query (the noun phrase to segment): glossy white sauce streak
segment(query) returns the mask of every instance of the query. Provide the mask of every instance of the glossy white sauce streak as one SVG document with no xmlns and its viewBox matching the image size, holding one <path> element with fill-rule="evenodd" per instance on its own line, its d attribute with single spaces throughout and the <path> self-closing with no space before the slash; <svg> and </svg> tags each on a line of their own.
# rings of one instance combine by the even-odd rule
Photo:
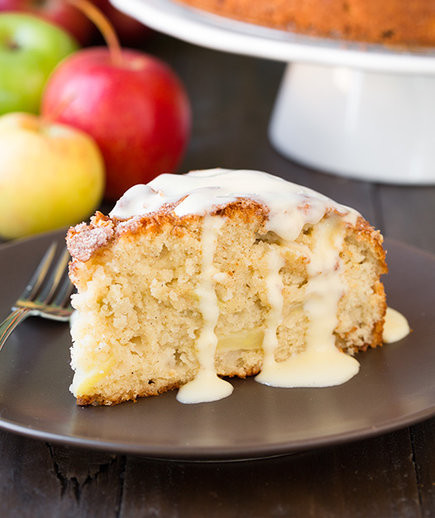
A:
<svg viewBox="0 0 435 518">
<path fill-rule="evenodd" d="M 355 221 L 359 214 L 354 210 L 339 204 L 317 192 L 263 172 L 247 170 L 210 169 L 202 171 L 194 171 L 184 175 L 166 174 L 160 175 L 146 185 L 137 185 L 128 190 L 116 204 L 109 216 L 124 219 L 138 217 L 155 212 L 166 204 L 177 204 L 173 212 L 180 217 L 191 214 L 206 214 L 215 208 L 222 207 L 241 198 L 253 199 L 269 207 L 268 227 L 285 240 L 294 241 L 299 235 L 304 225 L 308 223 L 315 224 L 322 219 L 328 209 L 335 209 L 351 222 Z"/>
<path fill-rule="evenodd" d="M 396 310 L 392 308 L 387 308 L 385 317 L 385 321 L 383 331 L 383 343 L 392 343 L 398 341 L 402 339 L 410 333 L 410 328 L 407 319 L 400 313 Z"/>
<path fill-rule="evenodd" d="M 279 271 L 284 265 L 284 261 L 277 248 L 274 247 L 269 250 L 267 257 L 268 267 L 268 274 L 265 280 L 269 305 L 270 309 L 266 319 L 262 347 L 264 353 L 263 370 L 275 368 L 275 352 L 278 345 L 278 339 L 277 334 L 278 328 L 282 321 L 283 309 L 283 281 Z"/>
<path fill-rule="evenodd" d="M 345 289 L 340 276 L 341 266 L 340 253 L 343 243 L 345 230 L 344 223 L 338 218 L 333 216 L 326 219 L 318 226 L 313 229 L 314 234 L 313 238 L 314 248 L 310 254 L 310 261 L 307 266 L 308 280 L 306 287 L 306 301 L 303 307 L 308 318 L 308 324 L 305 339 L 305 350 L 291 356 L 285 361 L 280 362 L 272 361 L 265 362 L 261 373 L 256 377 L 257 381 L 268 385 L 282 387 L 318 387 L 331 386 L 343 383 L 355 375 L 359 369 L 359 363 L 353 358 L 339 351 L 335 346 L 335 337 L 333 333 L 337 324 L 337 313 L 338 303 Z"/>
<path fill-rule="evenodd" d="M 176 398 L 183 403 L 195 403 L 219 400 L 230 395 L 234 389 L 231 384 L 217 376 L 215 368 L 215 356 L 217 341 L 215 330 L 219 315 L 218 301 L 215 291 L 214 275 L 218 272 L 213 263 L 219 231 L 224 222 L 223 218 L 215 216 L 206 216 L 203 221 L 201 245 L 202 251 L 202 267 L 199 284 L 196 290 L 199 300 L 199 306 L 203 319 L 203 325 L 196 343 L 199 370 L 195 378 L 180 388 Z"/>
</svg>

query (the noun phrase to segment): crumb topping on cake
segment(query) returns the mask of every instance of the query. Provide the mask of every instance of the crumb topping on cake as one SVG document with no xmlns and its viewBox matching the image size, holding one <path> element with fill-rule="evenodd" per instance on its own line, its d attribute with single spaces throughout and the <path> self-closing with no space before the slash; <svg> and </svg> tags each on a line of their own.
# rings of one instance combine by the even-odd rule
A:
<svg viewBox="0 0 435 518">
<path fill-rule="evenodd" d="M 69 230 L 68 237 L 68 247 L 71 255 L 81 261 L 87 262 L 95 252 L 95 251 L 104 246 L 111 240 L 114 234 L 113 225 L 108 222 L 106 224 L 98 225 L 97 223 L 102 220 L 104 221 L 104 217 L 101 213 L 97 213 L 91 220 L 91 225 L 87 225 L 86 223 L 82 223 Z"/>
</svg>

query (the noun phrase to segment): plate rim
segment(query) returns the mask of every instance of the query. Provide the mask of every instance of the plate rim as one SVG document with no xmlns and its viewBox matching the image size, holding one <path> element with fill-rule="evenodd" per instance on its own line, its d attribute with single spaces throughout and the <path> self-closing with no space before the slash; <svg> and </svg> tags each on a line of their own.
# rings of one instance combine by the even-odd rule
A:
<svg viewBox="0 0 435 518">
<path fill-rule="evenodd" d="M 333 434 L 325 436 L 320 439 L 299 440 L 290 442 L 283 442 L 268 446 L 225 447 L 224 451 L 212 450 L 208 447 L 194 446 L 185 446 L 181 452 L 179 446 L 174 447 L 166 445 L 163 450 L 161 446 L 151 446 L 146 450 L 138 443 L 134 443 L 89 439 L 39 430 L 34 428 L 15 424 L 0 417 L 0 430 L 6 431 L 30 438 L 81 448 L 125 454 L 134 454 L 149 458 L 179 461 L 217 461 L 262 459 L 318 449 L 367 439 L 405 428 L 409 425 L 417 424 L 435 417 L 435 406 L 394 421 L 387 421 L 379 426 L 371 426 L 345 433 Z"/>
</svg>

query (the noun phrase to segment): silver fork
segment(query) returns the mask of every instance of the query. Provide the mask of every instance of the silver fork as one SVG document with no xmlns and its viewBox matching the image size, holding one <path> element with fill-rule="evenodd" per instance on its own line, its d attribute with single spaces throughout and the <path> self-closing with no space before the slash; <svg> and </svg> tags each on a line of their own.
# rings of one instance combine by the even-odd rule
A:
<svg viewBox="0 0 435 518">
<path fill-rule="evenodd" d="M 57 247 L 56 243 L 52 243 L 45 253 L 23 292 L 14 305 L 11 313 L 0 325 L 0 351 L 13 330 L 25 319 L 29 316 L 36 316 L 59 321 L 68 321 L 73 311 L 69 302 L 73 287 L 66 273 L 69 256 L 68 250 L 64 250 L 56 264 L 52 265 Z"/>
</svg>

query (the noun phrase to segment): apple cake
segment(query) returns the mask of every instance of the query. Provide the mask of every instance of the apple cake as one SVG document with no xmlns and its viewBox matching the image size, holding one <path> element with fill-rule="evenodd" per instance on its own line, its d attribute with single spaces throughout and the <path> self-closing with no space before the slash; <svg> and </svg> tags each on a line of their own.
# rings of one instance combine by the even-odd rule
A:
<svg viewBox="0 0 435 518">
<path fill-rule="evenodd" d="M 79 404 L 114 404 L 179 388 L 177 399 L 187 403 L 217 400 L 230 394 L 233 386 L 219 376 L 244 377 L 257 374 L 256 380 L 267 385 L 286 387 L 321 387 L 343 383 L 358 372 L 359 364 L 353 356 L 358 351 L 381 345 L 386 302 L 380 275 L 387 271 L 381 235 L 357 212 L 309 189 L 259 171 L 212 169 L 180 175 L 162 174 L 146 185 L 136 185 L 127 191 L 108 216 L 97 212 L 89 224 L 82 223 L 68 230 L 67 243 L 71 255 L 70 278 L 78 290 L 71 301 L 76 311 L 71 326 L 73 340 L 71 365 L 75 372 L 71 389 Z"/>
<path fill-rule="evenodd" d="M 435 46 L 435 2 L 426 0 L 304 0 L 236 0 L 177 0 L 189 5 L 224 16 L 252 23 L 309 35 L 337 39 L 405 46 Z"/>
</svg>

